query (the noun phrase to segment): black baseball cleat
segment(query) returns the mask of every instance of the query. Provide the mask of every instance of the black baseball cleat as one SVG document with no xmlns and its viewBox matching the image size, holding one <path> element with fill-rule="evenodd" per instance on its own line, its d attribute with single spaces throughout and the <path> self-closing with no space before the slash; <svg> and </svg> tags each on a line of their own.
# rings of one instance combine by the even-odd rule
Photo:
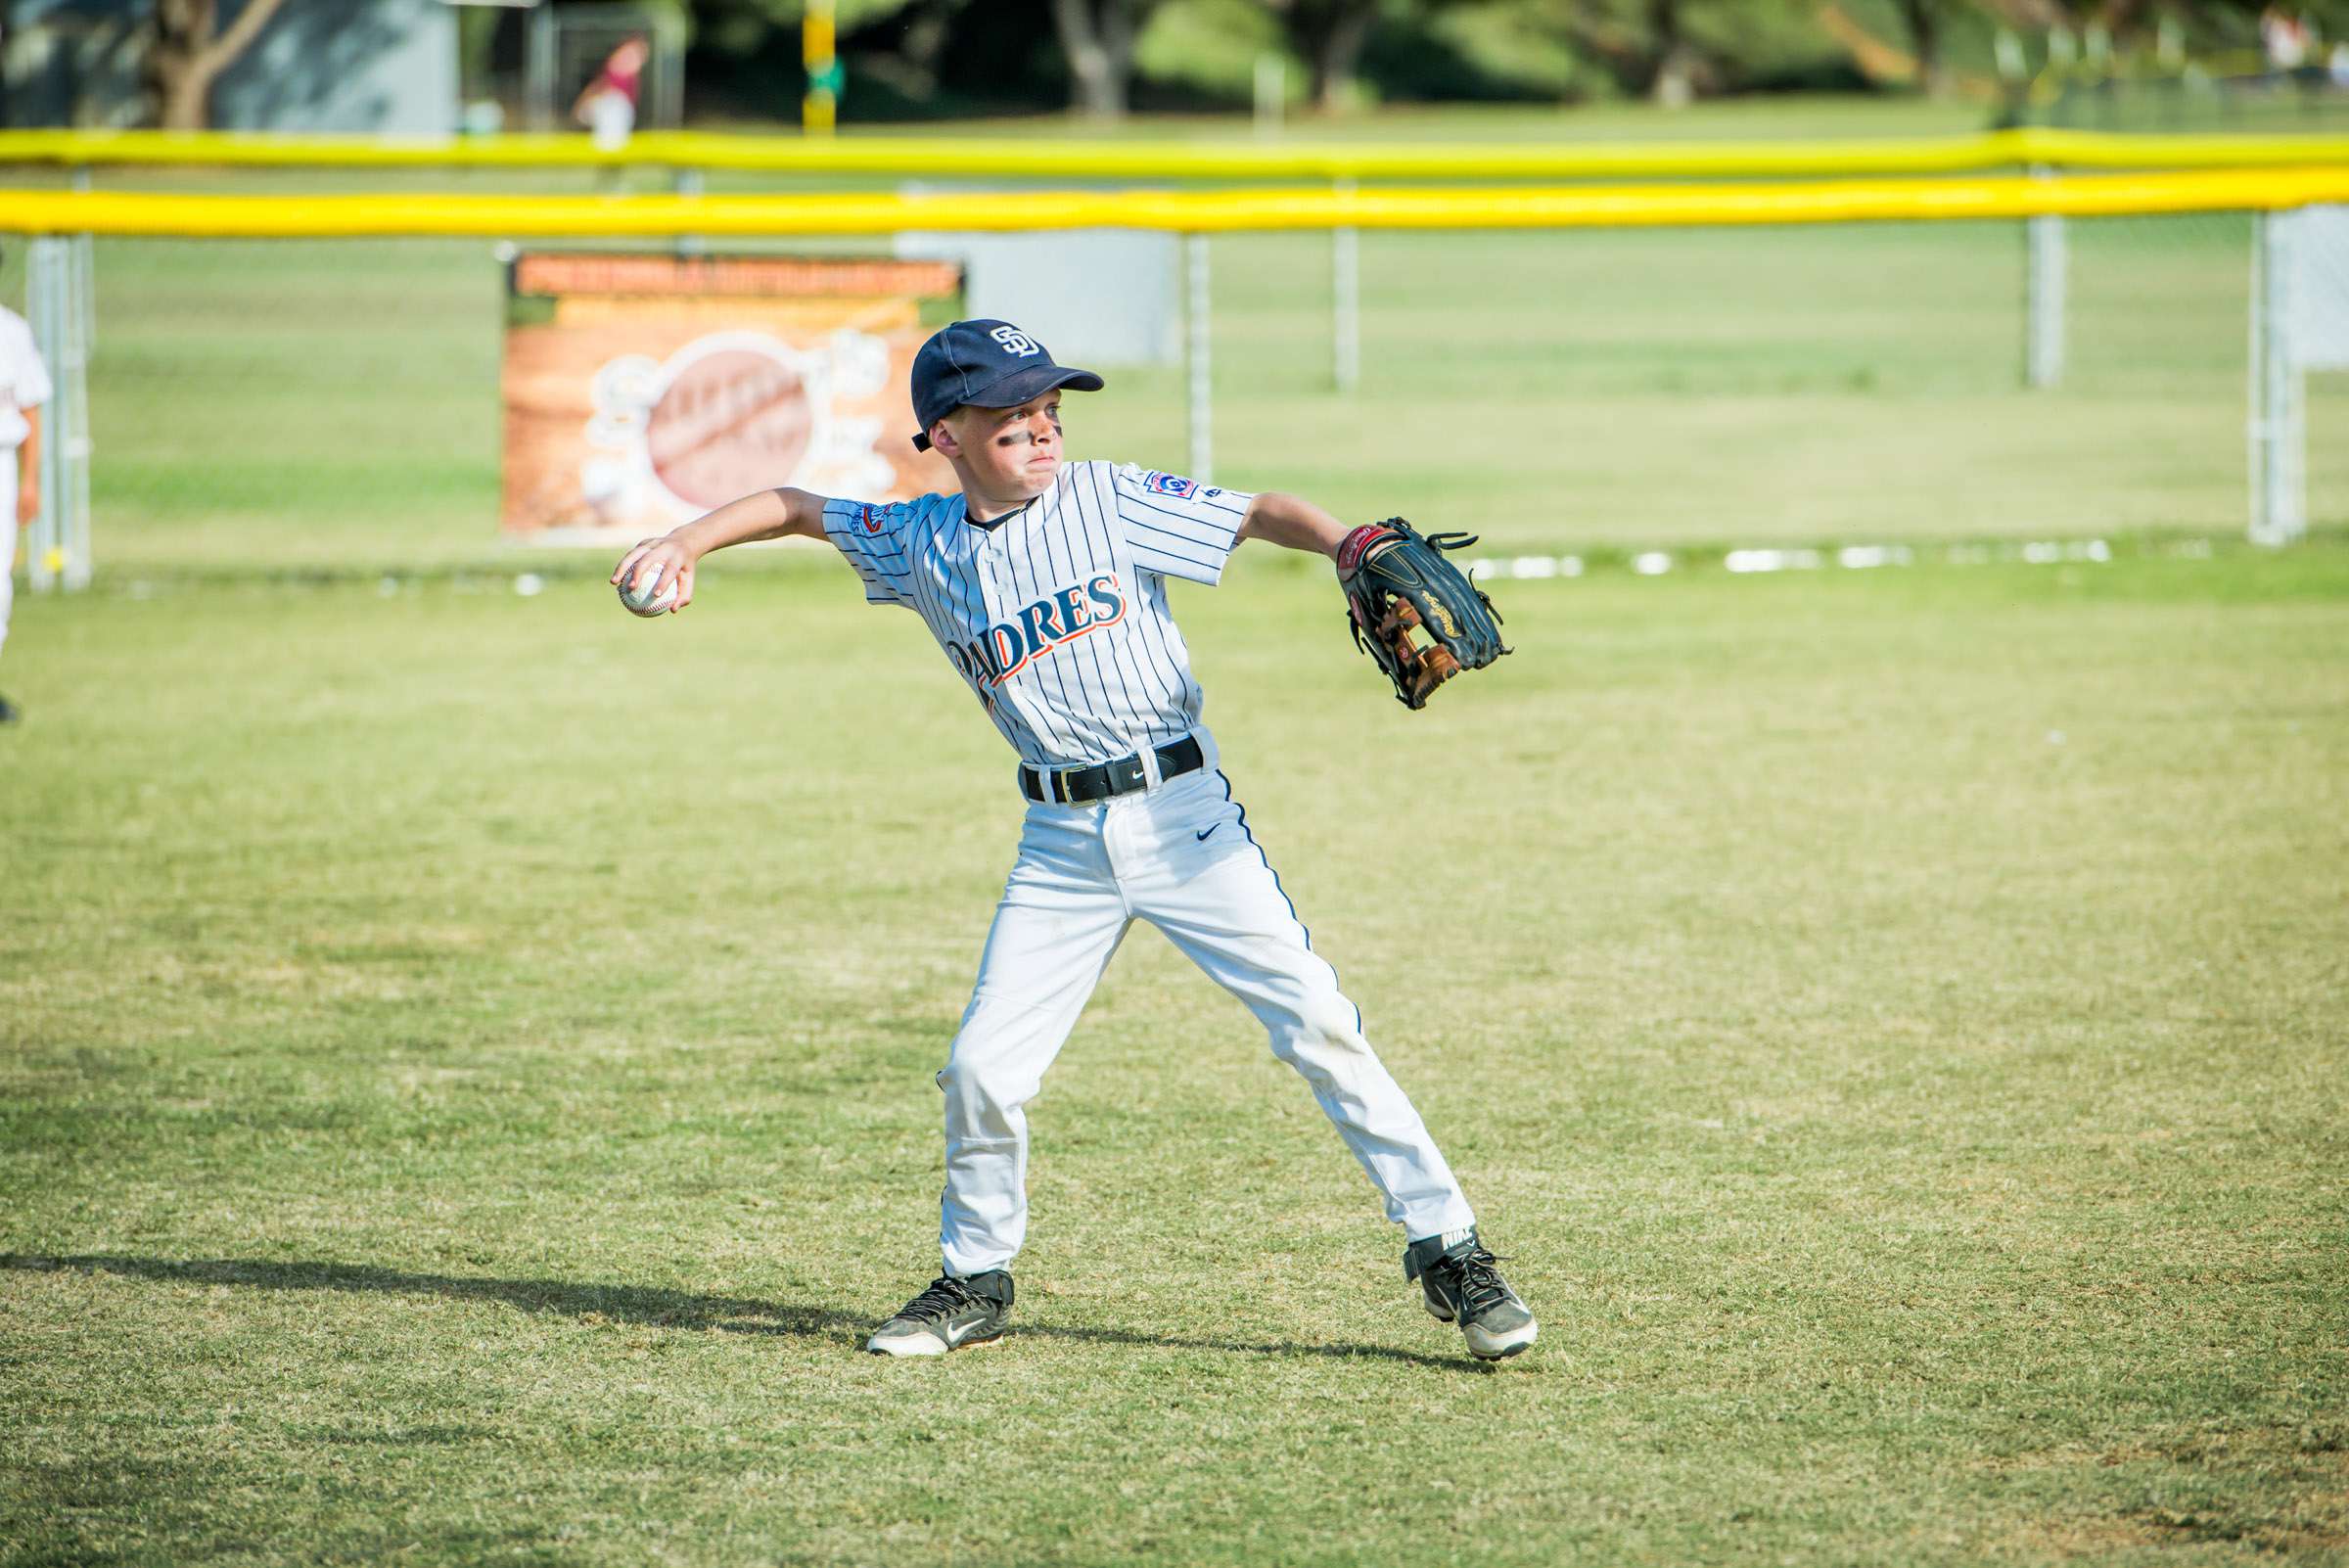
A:
<svg viewBox="0 0 2349 1568">
<path fill-rule="evenodd" d="M 1515 1356 L 1535 1343 L 1539 1328 L 1533 1314 L 1499 1274 L 1495 1256 L 1482 1246 L 1473 1227 L 1414 1241 L 1406 1248 L 1404 1261 L 1406 1279 L 1421 1282 L 1428 1312 L 1439 1320 L 1459 1324 L 1471 1354 L 1481 1360 L 1494 1360 Z"/>
<path fill-rule="evenodd" d="M 1012 1276 L 1004 1270 L 991 1270 L 965 1277 L 943 1274 L 872 1334 L 865 1347 L 870 1353 L 900 1357 L 938 1357 L 956 1350 L 996 1342 L 1004 1336 L 1014 1296 Z"/>
<path fill-rule="evenodd" d="M 4 696 L 0 696 L 0 724 L 11 724 L 19 721 L 22 716 L 22 710 L 12 703 Z"/>
</svg>

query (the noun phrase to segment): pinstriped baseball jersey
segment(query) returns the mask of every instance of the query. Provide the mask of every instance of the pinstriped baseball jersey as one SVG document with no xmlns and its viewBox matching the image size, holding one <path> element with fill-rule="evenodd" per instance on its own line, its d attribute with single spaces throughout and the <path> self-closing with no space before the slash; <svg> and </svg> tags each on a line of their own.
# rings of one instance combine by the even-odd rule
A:
<svg viewBox="0 0 2349 1568">
<path fill-rule="evenodd" d="M 824 510 L 824 530 L 863 579 L 868 602 L 904 606 L 918 613 L 1023 762 L 1057 768 L 1117 759 L 1184 735 L 1198 724 L 1203 698 L 1167 602 L 1167 576 L 1213 584 L 1219 580 L 1252 497 L 1173 475 L 1096 461 L 1064 465 L 1049 491 L 985 528 L 968 522 L 964 496 L 932 494 L 894 506 L 832 500 Z"/>
</svg>

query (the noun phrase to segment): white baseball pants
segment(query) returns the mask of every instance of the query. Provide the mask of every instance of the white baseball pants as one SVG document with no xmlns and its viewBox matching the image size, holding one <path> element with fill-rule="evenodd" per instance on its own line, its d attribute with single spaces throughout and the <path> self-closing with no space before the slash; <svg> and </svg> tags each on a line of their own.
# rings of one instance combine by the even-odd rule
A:
<svg viewBox="0 0 2349 1568">
<path fill-rule="evenodd" d="M 1132 920 L 1149 920 L 1207 974 L 1245 1003 L 1267 1029 L 1275 1054 L 1297 1069 L 1383 1198 L 1387 1215 L 1414 1238 L 1471 1226 L 1474 1214 L 1418 1114 L 1366 1041 L 1358 1010 L 1341 992 L 1332 966 L 1316 955 L 1220 769 L 1210 765 L 1146 791 L 1084 806 L 1031 804 L 1016 862 L 987 940 L 975 992 L 938 1081 L 945 1095 L 946 1176 L 942 1206 L 942 1252 L 946 1272 L 961 1275 L 1009 1267 L 1025 1239 L 1028 1131 L 1025 1110 Z"/>
</svg>

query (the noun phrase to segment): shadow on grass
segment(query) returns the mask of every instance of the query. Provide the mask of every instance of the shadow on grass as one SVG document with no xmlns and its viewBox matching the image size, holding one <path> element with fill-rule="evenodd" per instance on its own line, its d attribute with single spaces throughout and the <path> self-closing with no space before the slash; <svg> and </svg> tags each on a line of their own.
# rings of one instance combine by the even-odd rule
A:
<svg viewBox="0 0 2349 1568">
<path fill-rule="evenodd" d="M 160 1281 L 287 1291 L 319 1290 L 500 1302 L 523 1310 L 666 1328 L 860 1340 L 878 1319 L 823 1308 L 641 1286 L 404 1272 L 365 1265 L 223 1259 L 179 1260 L 106 1255 L 33 1256 L 0 1254 L 0 1268 L 25 1272 L 71 1270 Z M 1142 1348 L 1209 1350 L 1246 1355 L 1385 1360 L 1457 1372 L 1488 1373 L 1497 1368 L 1463 1357 L 1431 1356 L 1381 1346 L 1249 1343 L 1047 1324 L 1020 1324 L 1014 1337 L 1058 1339 Z"/>
</svg>

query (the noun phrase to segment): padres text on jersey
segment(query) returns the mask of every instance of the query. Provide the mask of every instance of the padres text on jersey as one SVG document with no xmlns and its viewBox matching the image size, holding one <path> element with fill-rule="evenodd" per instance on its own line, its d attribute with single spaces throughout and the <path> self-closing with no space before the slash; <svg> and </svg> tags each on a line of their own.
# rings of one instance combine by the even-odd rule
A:
<svg viewBox="0 0 2349 1568">
<path fill-rule="evenodd" d="M 824 530 L 864 580 L 868 601 L 915 610 L 1024 763 L 1056 768 L 1127 756 L 1188 733 L 1198 724 L 1203 694 L 1191 674 L 1186 646 L 1168 610 L 1165 579 L 1171 576 L 1213 585 L 1223 570 L 1252 497 L 1178 476 L 1095 461 L 1066 465 L 1050 490 L 985 528 L 968 522 L 964 496 L 933 494 L 894 506 L 834 500 L 825 507 Z"/>
</svg>

